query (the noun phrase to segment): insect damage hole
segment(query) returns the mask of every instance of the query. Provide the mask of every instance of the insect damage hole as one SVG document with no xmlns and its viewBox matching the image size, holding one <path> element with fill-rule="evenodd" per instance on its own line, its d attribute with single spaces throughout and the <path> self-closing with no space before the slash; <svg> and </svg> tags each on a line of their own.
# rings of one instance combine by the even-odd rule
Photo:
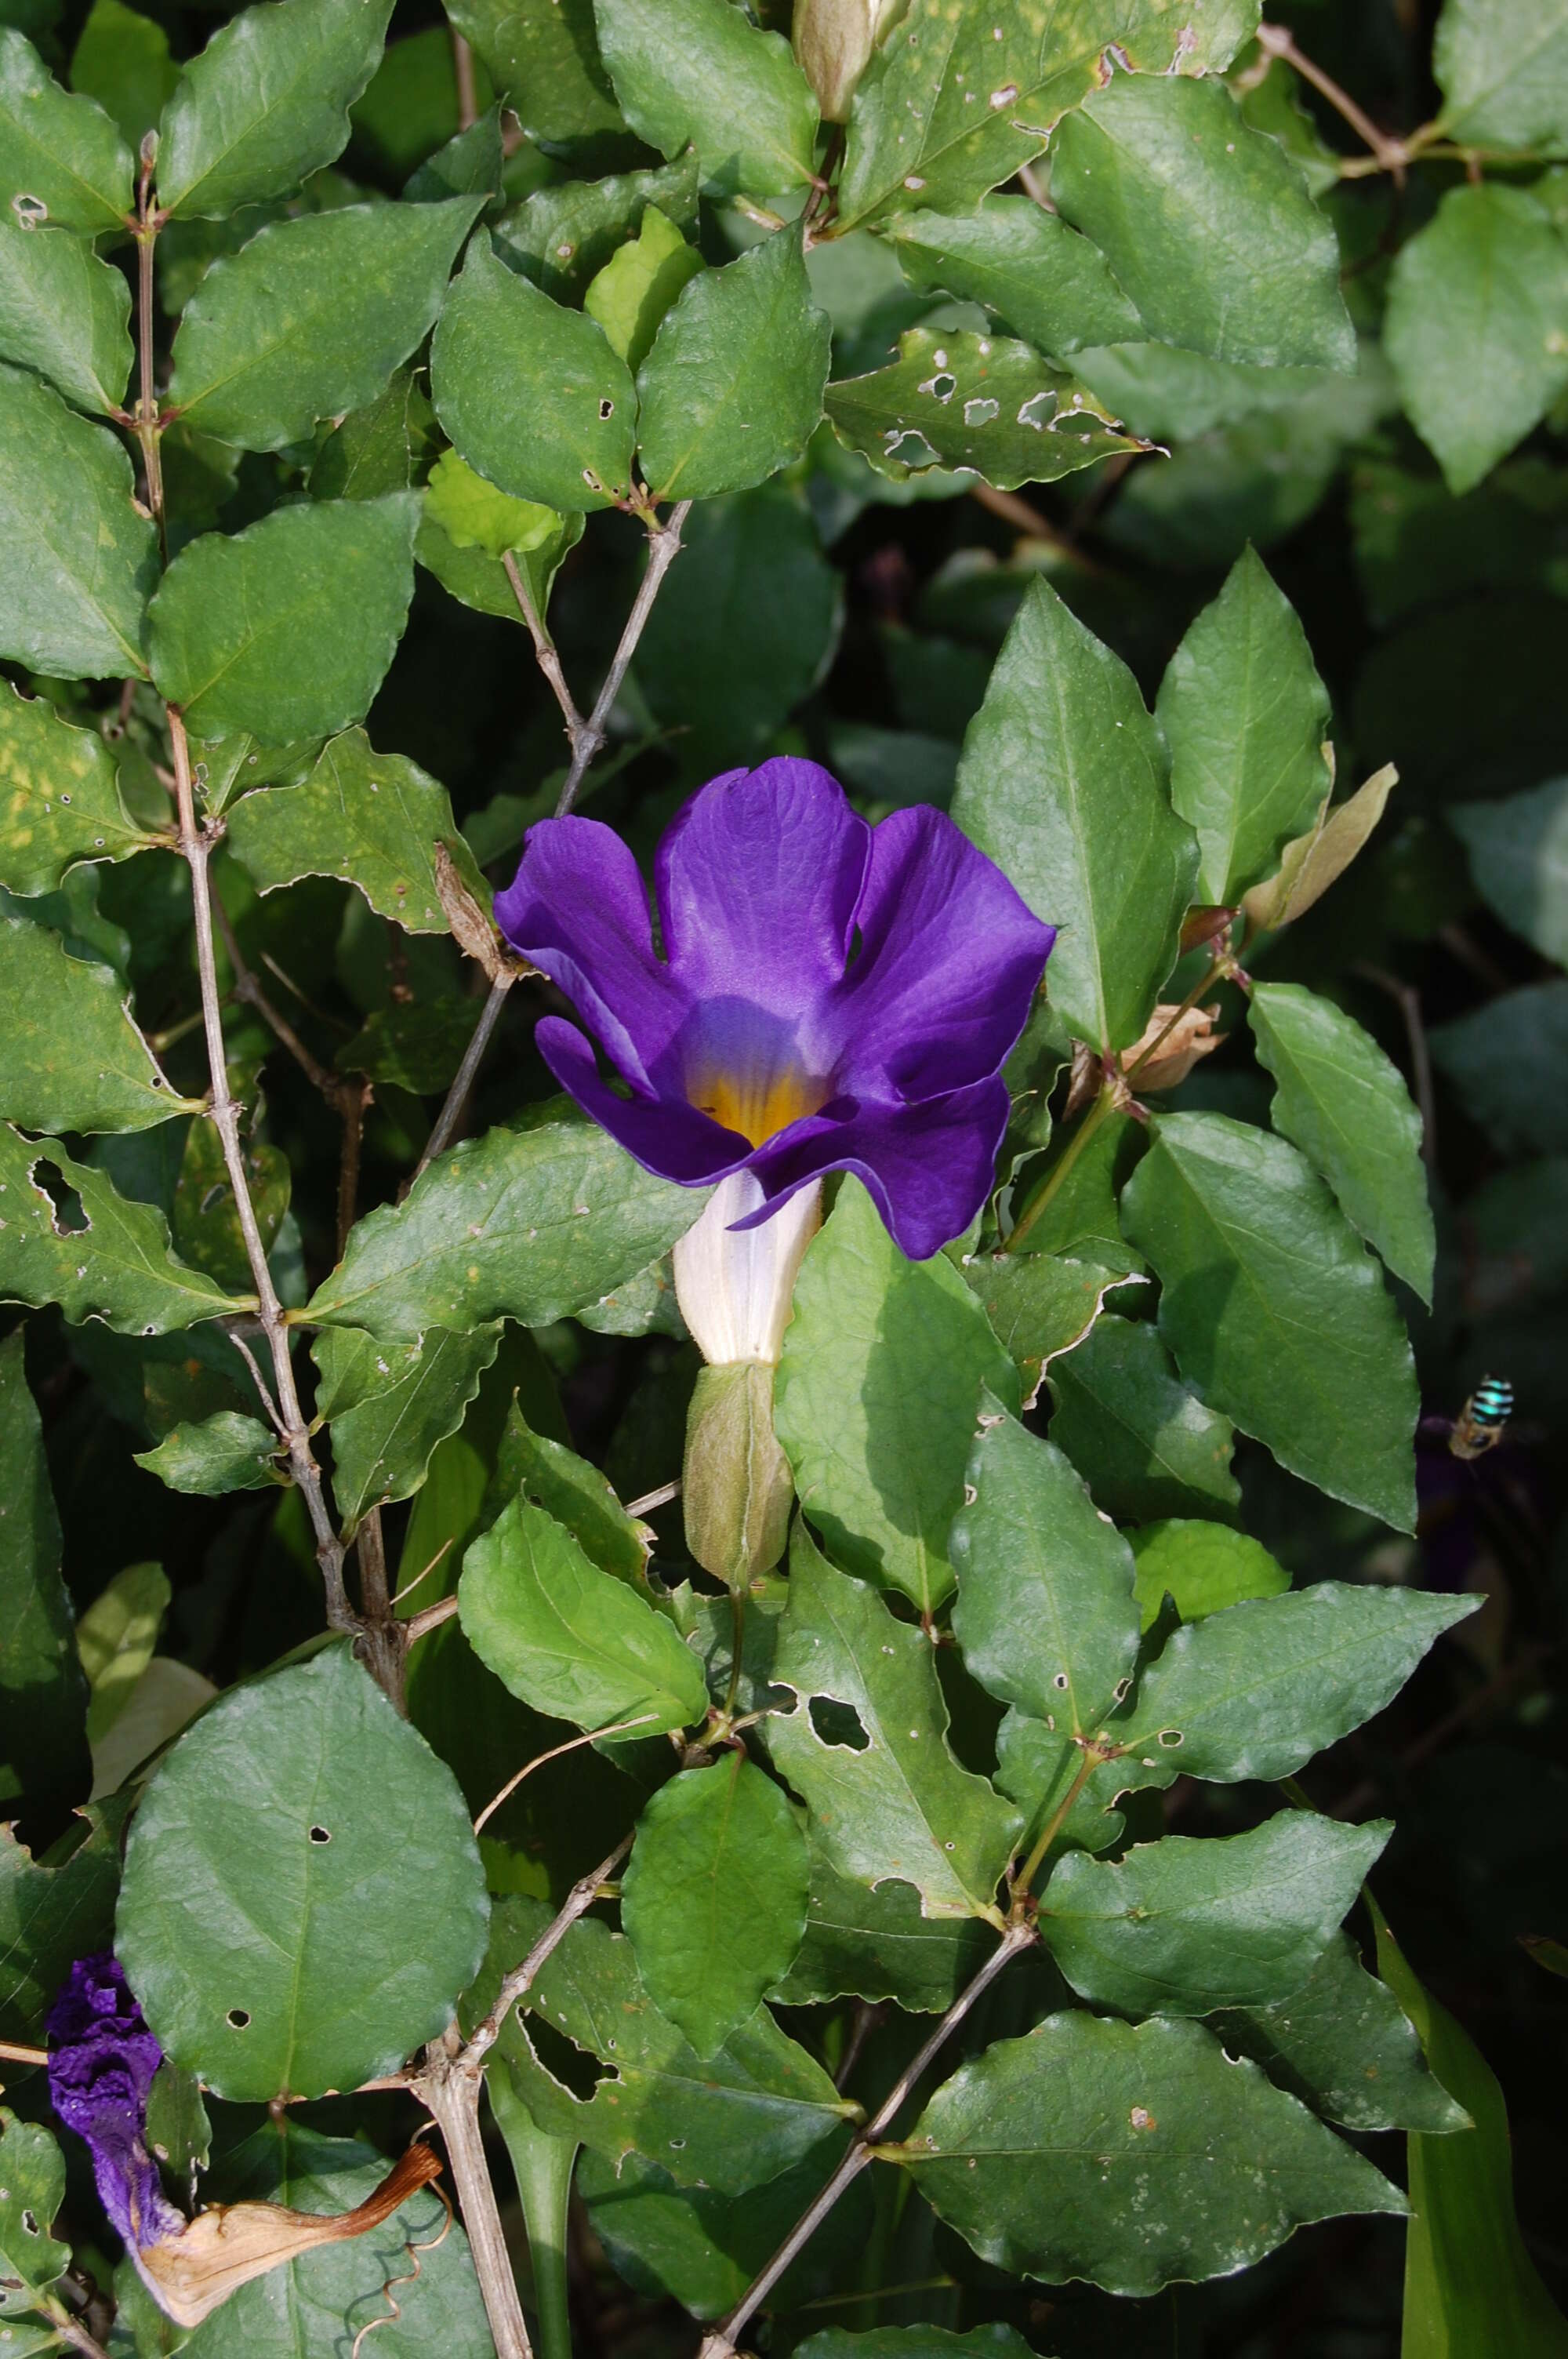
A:
<svg viewBox="0 0 1568 2359">
<path fill-rule="evenodd" d="M 227 2012 L 225 2019 L 230 2027 L 237 2031 L 249 2027 L 252 2018 L 249 2011 L 240 2007 L 233 2007 Z"/>
<path fill-rule="evenodd" d="M 308 1831 L 308 1840 L 314 1845 L 325 1845 L 332 1840 L 330 1830 L 319 1824 L 313 1824 Z"/>
<path fill-rule="evenodd" d="M 604 397 L 600 400 L 598 412 L 600 421 L 608 421 L 614 414 L 614 401 L 609 397 Z"/>
<path fill-rule="evenodd" d="M 827 1697 L 816 1697 L 810 1700 L 809 1712 L 814 1731 L 824 1745 L 836 1749 L 867 1750 L 870 1746 L 870 1737 L 853 1707 Z"/>
</svg>

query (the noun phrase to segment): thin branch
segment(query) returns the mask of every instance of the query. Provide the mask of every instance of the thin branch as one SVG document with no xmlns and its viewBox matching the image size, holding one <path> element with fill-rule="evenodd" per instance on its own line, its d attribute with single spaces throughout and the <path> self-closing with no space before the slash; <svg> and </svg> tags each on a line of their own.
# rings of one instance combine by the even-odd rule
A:
<svg viewBox="0 0 1568 2359">
<path fill-rule="evenodd" d="M 413 1176 L 416 1181 L 427 1167 L 446 1148 L 461 1120 L 478 1069 L 516 976 L 503 970 L 492 983 L 477 1027 Z"/>
<path fill-rule="evenodd" d="M 338 1106 L 344 1085 L 338 1077 L 322 1066 L 268 997 L 243 954 L 219 892 L 210 888 L 213 916 L 232 973 L 232 997 L 254 1008 L 320 1093 L 334 1106 Z"/>
<path fill-rule="evenodd" d="M 656 1716 L 653 1712 L 582 1734 L 529 1760 L 512 1777 L 483 1808 L 473 1821 L 473 1832 L 477 1837 L 488 1821 L 528 1777 L 549 1762 L 601 1739 L 633 1730 L 646 1724 Z"/>
<path fill-rule="evenodd" d="M 232 1343 L 244 1361 L 269 1421 L 281 1435 L 284 1430 L 282 1418 L 268 1388 L 258 1363 L 243 1335 L 231 1327 L 226 1331 Z"/>
<path fill-rule="evenodd" d="M 672 1502 L 681 1495 L 682 1486 L 680 1478 L 676 1478 L 626 1504 L 624 1511 L 630 1517 L 639 1517 L 663 1506 Z"/>
<path fill-rule="evenodd" d="M 429 1576 L 454 1545 L 453 1538 L 444 1541 L 423 1569 L 410 1579 L 395 1594 L 392 1602 L 396 1606 Z M 443 1605 L 447 1605 L 449 1601 L 442 1601 Z"/>
<path fill-rule="evenodd" d="M 505 551 L 502 560 L 514 594 L 534 645 L 536 658 L 560 707 L 570 748 L 575 750 L 584 722 L 566 679 L 554 641 L 537 609 L 527 580 L 512 551 Z"/>
<path fill-rule="evenodd" d="M 337 1099 L 342 1127 L 336 1217 L 336 1252 L 341 1259 L 356 1218 L 364 1115 L 373 1095 L 372 1082 L 362 1076 L 340 1084 Z"/>
<path fill-rule="evenodd" d="M 431 2041 L 415 2090 L 442 2131 L 498 2359 L 534 2359 L 485 2156 L 479 2121 L 481 2076 L 463 2062 L 455 2025 L 443 2041 Z"/>
<path fill-rule="evenodd" d="M 576 1883 L 560 1910 L 519 1965 L 504 1978 L 493 2007 L 474 2031 L 456 2060 L 459 2069 L 476 2070 L 498 2037 L 510 2014 L 574 1922 L 586 1912 L 629 1851 L 633 1838 L 629 1833 L 597 1867 Z"/>
<path fill-rule="evenodd" d="M 1103 570 L 1078 550 L 1071 538 L 1021 495 L 978 480 L 969 486 L 969 495 L 981 506 L 1013 526 L 1016 529 L 1068 558 L 1085 572 L 1099 572 Z"/>
<path fill-rule="evenodd" d="M 148 154 L 144 141 L 137 188 L 137 210 L 135 229 L 138 264 L 138 330 L 139 385 L 134 423 L 143 459 L 148 508 L 157 525 L 163 560 L 168 562 L 168 539 L 160 444 L 161 429 L 156 392 L 154 353 L 154 252 L 162 218 L 151 205 L 154 154 Z"/>
<path fill-rule="evenodd" d="M 47 2065 L 49 2059 L 48 2049 L 5 2041 L 0 2041 L 0 2060 L 40 2068 Z"/>
<path fill-rule="evenodd" d="M 406 1650 L 413 1646 L 419 1638 L 454 1616 L 459 1611 L 460 1601 L 455 1592 L 406 1619 L 404 1625 L 404 1642 Z"/>
<path fill-rule="evenodd" d="M 1338 83 L 1298 49 L 1288 28 L 1265 22 L 1258 27 L 1258 41 L 1265 53 L 1287 64 L 1323 96 L 1364 143 L 1380 168 L 1392 173 L 1397 187 L 1402 187 L 1411 155 L 1405 143 L 1384 133 Z"/>
<path fill-rule="evenodd" d="M 49 2312 L 50 2322 L 60 2338 L 83 2355 L 83 2359 L 109 2359 L 109 2355 L 102 2345 L 83 2325 L 57 2305 L 52 2307 Z"/>
<path fill-rule="evenodd" d="M 587 771 L 605 740 L 608 720 L 666 572 L 680 550 L 682 531 L 692 503 L 688 500 L 677 504 L 665 524 L 651 531 L 646 570 L 607 675 L 590 713 L 574 740 L 571 765 L 557 807 L 557 817 L 571 810 Z"/>
<path fill-rule="evenodd" d="M 451 35 L 457 93 L 460 133 L 470 129 L 477 120 L 478 109 L 473 52 L 468 40 L 453 26 Z"/>
</svg>

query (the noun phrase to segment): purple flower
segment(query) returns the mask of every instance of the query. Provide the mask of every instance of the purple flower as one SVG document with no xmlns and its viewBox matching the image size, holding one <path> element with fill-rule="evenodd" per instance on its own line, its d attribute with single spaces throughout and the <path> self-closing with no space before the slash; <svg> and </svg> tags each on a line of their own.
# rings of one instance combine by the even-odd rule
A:
<svg viewBox="0 0 1568 2359">
<path fill-rule="evenodd" d="M 926 807 L 899 810 L 872 830 L 826 771 L 806 761 L 782 757 L 710 780 L 682 810 L 659 845 L 654 886 L 664 956 L 655 951 L 644 889 L 630 850 L 608 826 L 578 817 L 543 821 L 531 830 L 514 884 L 496 898 L 496 917 L 512 943 L 558 985 L 611 1066 L 616 1082 L 601 1078 L 591 1041 L 562 1016 L 542 1018 L 535 1037 L 557 1081 L 648 1170 L 696 1188 L 746 1173 L 747 1184 L 726 1191 L 730 1234 L 763 1224 L 785 1200 L 836 1169 L 859 1176 L 903 1252 L 925 1259 L 966 1229 L 989 1192 L 1010 1102 L 999 1071 L 1022 1030 L 1053 939 L 1000 870 L 945 816 Z"/>
<path fill-rule="evenodd" d="M 52 2105 L 61 2120 L 85 2140 L 91 2149 L 98 2192 L 110 2219 L 135 2255 L 186 2229 L 185 2218 L 166 2196 L 145 2138 L 148 2094 L 163 2056 L 159 2042 L 147 2027 L 116 1958 L 106 1952 L 75 1962 L 48 2018 L 49 2079 Z"/>
</svg>

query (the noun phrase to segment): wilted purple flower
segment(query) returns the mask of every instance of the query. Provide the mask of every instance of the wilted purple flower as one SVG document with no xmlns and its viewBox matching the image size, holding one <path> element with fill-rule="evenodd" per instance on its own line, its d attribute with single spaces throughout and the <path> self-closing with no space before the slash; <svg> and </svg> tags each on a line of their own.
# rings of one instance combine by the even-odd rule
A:
<svg viewBox="0 0 1568 2359">
<path fill-rule="evenodd" d="M 85 2140 L 91 2149 L 98 2192 L 110 2219 L 134 2254 L 185 2229 L 186 2220 L 166 2196 L 145 2137 L 147 2099 L 163 2054 L 113 1953 L 103 1952 L 75 1962 L 48 2018 L 49 2090 L 54 2109 L 61 2120 Z"/>
<path fill-rule="evenodd" d="M 897 1243 L 914 1259 L 927 1257 L 967 1227 L 988 1194 L 1010 1103 L 1000 1069 L 1021 1032 L 1053 940 L 1000 870 L 935 809 L 903 809 L 871 828 L 827 771 L 803 759 L 779 758 L 712 779 L 682 810 L 659 845 L 654 884 L 663 955 L 655 951 L 643 886 L 630 850 L 608 826 L 579 817 L 543 821 L 531 830 L 515 882 L 496 899 L 496 916 L 510 941 L 559 986 L 609 1060 L 621 1087 L 601 1077 L 590 1040 L 562 1016 L 545 1017 L 535 1037 L 560 1084 L 650 1171 L 691 1187 L 730 1180 L 720 1211 L 730 1234 L 767 1223 L 784 1201 L 837 1169 L 862 1180 Z"/>
</svg>

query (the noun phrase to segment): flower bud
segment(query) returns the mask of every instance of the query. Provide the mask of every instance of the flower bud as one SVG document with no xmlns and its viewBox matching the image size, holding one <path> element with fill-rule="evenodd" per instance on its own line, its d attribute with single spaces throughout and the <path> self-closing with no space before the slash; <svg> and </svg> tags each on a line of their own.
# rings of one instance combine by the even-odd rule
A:
<svg viewBox="0 0 1568 2359">
<path fill-rule="evenodd" d="M 744 1591 L 754 1577 L 770 1570 L 784 1554 L 794 1493 L 792 1471 L 774 1436 L 773 1422 L 773 1366 L 753 1360 L 705 1366 L 699 1374 L 688 1415 L 682 1481 L 687 1540 L 696 1561 L 734 1591 Z"/>
<path fill-rule="evenodd" d="M 880 25 L 892 13 L 885 0 L 795 0 L 792 36 L 795 56 L 816 96 L 824 121 L 834 123 L 847 122 L 854 92 L 875 49 Z"/>
</svg>

